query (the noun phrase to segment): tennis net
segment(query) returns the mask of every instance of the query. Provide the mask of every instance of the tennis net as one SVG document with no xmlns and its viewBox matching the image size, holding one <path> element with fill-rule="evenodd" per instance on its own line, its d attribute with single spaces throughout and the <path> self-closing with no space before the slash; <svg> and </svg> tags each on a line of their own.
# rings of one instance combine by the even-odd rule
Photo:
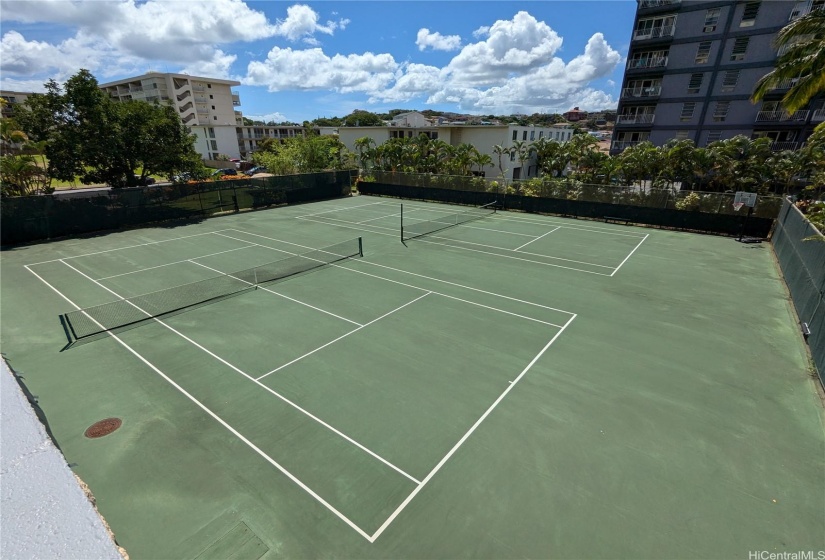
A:
<svg viewBox="0 0 825 560">
<path fill-rule="evenodd" d="M 403 206 L 402 204 L 401 213 L 401 232 L 402 240 L 406 240 L 415 238 L 430 234 L 454 226 L 483 218 L 496 212 L 497 201 L 495 201 L 479 207 L 472 208 L 439 217 L 433 220 L 423 221 L 410 221 L 408 217 L 405 221 Z"/>
<path fill-rule="evenodd" d="M 74 339 L 78 340 L 108 331 L 140 324 L 151 319 L 211 302 L 254 289 L 259 285 L 282 279 L 319 268 L 345 259 L 363 256 L 362 239 L 357 238 L 327 247 L 291 256 L 259 266 L 108 303 L 62 314 L 61 318 Z"/>
</svg>

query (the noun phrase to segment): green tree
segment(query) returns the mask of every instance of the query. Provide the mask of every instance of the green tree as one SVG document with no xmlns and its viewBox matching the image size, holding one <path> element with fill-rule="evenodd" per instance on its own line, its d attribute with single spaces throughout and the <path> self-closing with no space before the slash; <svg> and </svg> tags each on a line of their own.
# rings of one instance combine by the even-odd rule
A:
<svg viewBox="0 0 825 560">
<path fill-rule="evenodd" d="M 369 137 L 365 136 L 355 139 L 354 146 L 358 153 L 358 159 L 362 169 L 366 170 L 370 159 L 371 152 L 375 145 L 375 141 Z"/>
<path fill-rule="evenodd" d="M 360 110 L 356 110 L 343 119 L 343 126 L 353 127 L 356 126 L 381 126 L 384 122 L 380 116 L 368 111 Z"/>
<path fill-rule="evenodd" d="M 813 97 L 825 91 L 825 10 L 819 9 L 789 23 L 778 33 L 774 42 L 776 47 L 788 49 L 776 61 L 776 68 L 764 76 L 756 83 L 751 101 L 760 101 L 771 91 L 787 80 L 797 80 L 782 99 L 782 105 L 791 113 L 806 106 Z"/>
<path fill-rule="evenodd" d="M 78 175 L 82 183 L 105 183 L 115 187 L 136 186 L 139 180 L 134 175 L 138 169 L 143 177 L 150 174 L 172 175 L 182 171 L 191 171 L 200 165 L 200 156 L 194 151 L 194 139 L 171 106 L 163 106 L 134 101 L 123 103 L 116 102 L 99 89 L 97 81 L 87 70 L 81 70 L 67 81 L 62 89 L 52 80 L 46 84 L 47 94 L 29 97 L 18 114 L 21 127 L 36 141 L 45 142 L 45 152 L 49 162 L 49 176 L 72 182 Z"/>
</svg>

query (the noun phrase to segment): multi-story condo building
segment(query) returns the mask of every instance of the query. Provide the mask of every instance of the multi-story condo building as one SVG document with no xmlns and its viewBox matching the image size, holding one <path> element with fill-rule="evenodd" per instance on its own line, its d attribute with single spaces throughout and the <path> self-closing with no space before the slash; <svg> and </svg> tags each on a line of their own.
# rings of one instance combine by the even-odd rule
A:
<svg viewBox="0 0 825 560">
<path fill-rule="evenodd" d="M 27 92 L 0 91 L 0 98 L 4 99 L 6 103 L 2 105 L 2 118 L 9 118 L 13 116 L 16 105 L 23 103 L 33 93 Z"/>
<path fill-rule="evenodd" d="M 672 139 L 692 139 L 697 146 L 705 146 L 714 141 L 741 135 L 771 138 L 774 150 L 795 149 L 801 145 L 816 125 L 825 119 L 825 106 L 822 99 L 815 100 L 809 107 L 791 114 L 783 110 L 779 102 L 793 82 L 783 83 L 756 105 L 749 100 L 756 82 L 773 68 L 779 54 L 773 44 L 778 32 L 790 21 L 825 5 L 825 0 L 774 0 L 754 1 L 732 0 L 638 0 L 637 9 L 611 147 L 613 155 L 646 139 L 659 146 Z"/>
<path fill-rule="evenodd" d="M 192 76 L 181 74 L 150 72 L 144 75 L 102 84 L 100 88 L 119 101 L 138 100 L 149 102 L 171 103 L 179 115 L 183 123 L 188 126 L 196 137 L 195 149 L 207 160 L 214 160 L 218 154 L 239 157 L 239 145 L 236 128 L 243 126 L 242 113 L 235 108 L 240 105 L 239 95 L 230 89 L 241 84 L 236 81 Z"/>
<path fill-rule="evenodd" d="M 495 177 L 499 175 L 498 156 L 493 149 L 497 144 L 505 148 L 512 148 L 522 141 L 526 146 L 542 139 L 564 142 L 568 141 L 573 133 L 570 125 L 559 125 L 548 127 L 513 125 L 468 125 L 446 124 L 436 125 L 423 122 L 407 114 L 403 123 L 394 121 L 388 126 L 342 127 L 338 130 L 339 139 L 349 150 L 356 153 L 355 142 L 358 138 L 369 137 L 378 145 L 382 144 L 392 138 L 414 138 L 424 133 L 432 140 L 441 140 L 450 145 L 469 144 L 475 147 L 480 153 L 489 155 L 494 163 L 481 171 L 488 177 Z M 503 163 L 506 179 L 514 180 L 531 178 L 539 175 L 535 153 L 530 153 L 530 158 L 522 163 L 513 152 Z M 414 122 L 421 126 L 410 126 Z"/>
</svg>

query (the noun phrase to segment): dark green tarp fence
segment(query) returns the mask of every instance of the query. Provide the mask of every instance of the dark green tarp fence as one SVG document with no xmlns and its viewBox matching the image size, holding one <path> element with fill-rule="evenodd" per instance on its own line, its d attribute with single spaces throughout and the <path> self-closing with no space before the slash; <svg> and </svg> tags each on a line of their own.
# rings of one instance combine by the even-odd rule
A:
<svg viewBox="0 0 825 560">
<path fill-rule="evenodd" d="M 6 198 L 0 204 L 0 233 L 3 245 L 116 229 L 172 220 L 190 220 L 239 211 L 345 196 L 350 193 L 352 170 L 179 185 L 162 185 L 113 190 L 103 196 L 78 196 L 64 197 L 52 195 Z"/>
<path fill-rule="evenodd" d="M 781 210 L 772 240 L 775 252 L 794 304 L 799 320 L 807 326 L 810 332 L 807 340 L 814 363 L 819 373 L 820 378 L 825 384 L 825 305 L 823 301 L 825 292 L 825 241 L 822 234 L 814 227 L 790 201 L 786 200 Z"/>
<path fill-rule="evenodd" d="M 587 218 L 602 219 L 607 216 L 628 220 L 635 223 L 652 225 L 662 227 L 729 235 L 739 235 L 744 225 L 744 236 L 764 238 L 769 235 L 774 219 L 753 215 L 746 221 L 746 210 L 731 214 L 679 210 L 667 208 L 614 203 L 539 197 L 510 194 L 504 196 L 498 193 L 481 190 L 475 191 L 464 191 L 451 188 L 438 188 L 370 182 L 360 182 L 358 188 L 361 193 L 366 194 L 479 206 L 497 200 L 501 202 L 505 209 Z"/>
</svg>

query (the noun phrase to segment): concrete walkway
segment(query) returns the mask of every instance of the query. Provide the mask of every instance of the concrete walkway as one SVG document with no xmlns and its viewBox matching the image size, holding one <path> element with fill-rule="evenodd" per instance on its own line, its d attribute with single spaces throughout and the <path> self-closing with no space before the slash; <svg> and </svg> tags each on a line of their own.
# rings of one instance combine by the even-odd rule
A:
<svg viewBox="0 0 825 560">
<path fill-rule="evenodd" d="M 0 557 L 6 560 L 56 558 L 77 559 L 103 559 L 122 560 L 120 553 L 110 537 L 101 519 L 82 490 L 60 451 L 55 447 L 5 362 L 0 360 Z"/>
</svg>

